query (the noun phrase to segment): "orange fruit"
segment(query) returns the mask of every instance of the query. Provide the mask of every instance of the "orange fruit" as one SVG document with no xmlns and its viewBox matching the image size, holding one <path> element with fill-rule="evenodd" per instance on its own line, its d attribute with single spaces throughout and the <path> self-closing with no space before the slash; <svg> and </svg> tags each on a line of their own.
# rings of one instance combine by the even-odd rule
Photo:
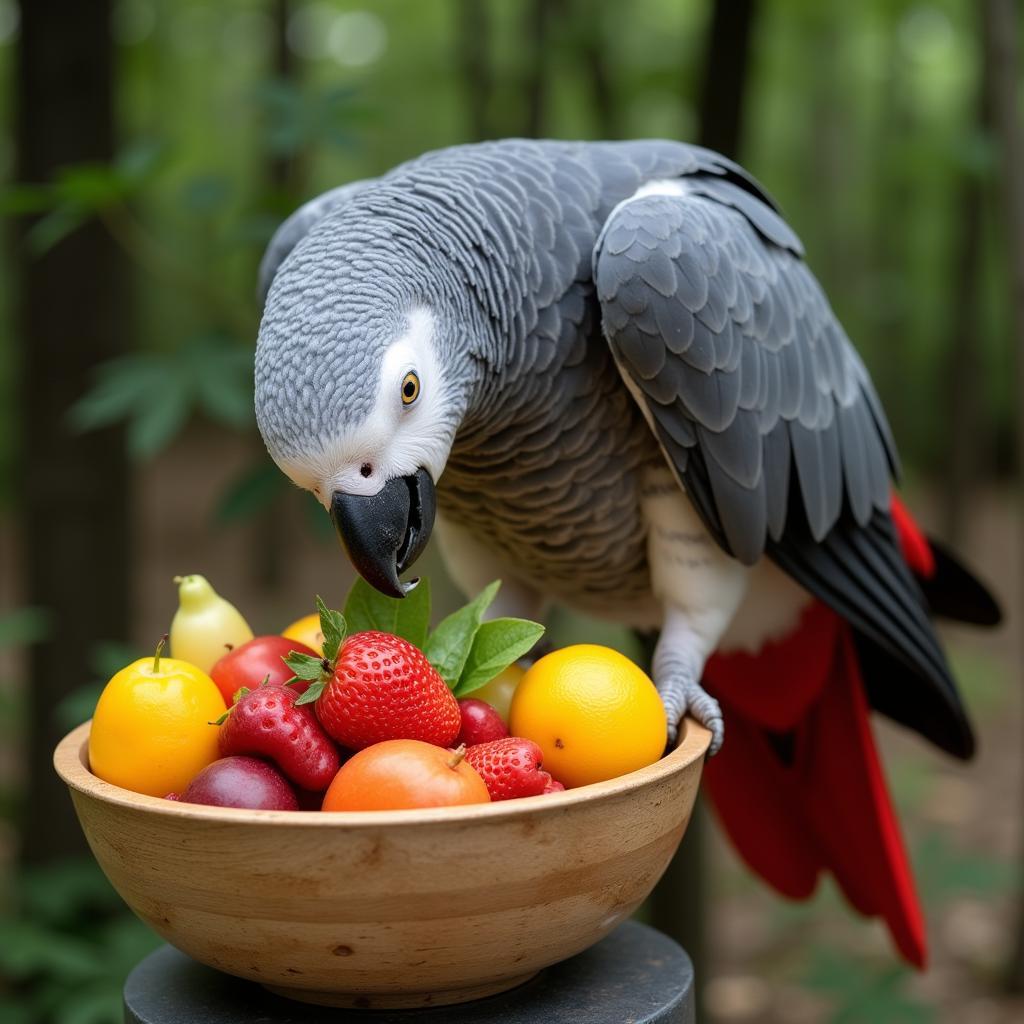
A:
<svg viewBox="0 0 1024 1024">
<path fill-rule="evenodd" d="M 324 811 L 386 810 L 482 803 L 491 801 L 486 786 L 474 768 L 463 759 L 464 751 L 453 751 L 423 741 L 395 739 L 377 743 L 358 752 L 342 766 L 326 792 L 322 807 Z"/>
<path fill-rule="evenodd" d="M 322 655 L 323 634 L 318 613 L 312 613 L 294 621 L 280 634 L 289 639 L 298 641 L 313 649 L 318 654 Z"/>
<path fill-rule="evenodd" d="M 162 797 L 171 792 L 181 793 L 200 770 L 218 759 L 218 726 L 210 724 L 226 712 L 225 702 L 213 680 L 198 668 L 181 660 L 161 657 L 159 649 L 156 658 L 139 659 L 114 675 L 104 688 L 94 713 L 89 738 L 89 758 L 91 771 L 103 780 L 136 792 Z"/>
<path fill-rule="evenodd" d="M 515 691 L 525 674 L 525 670 L 519 665 L 515 663 L 508 666 L 491 681 L 467 695 L 471 697 L 485 702 L 495 708 L 506 725 L 509 720 L 511 702 Z"/>
<path fill-rule="evenodd" d="M 663 705 L 651 679 L 627 657 L 607 647 L 583 644 L 566 647 L 541 658 L 529 668 L 513 694 L 509 725 L 512 735 L 531 739 L 542 748 L 544 768 L 569 788 L 617 777 L 653 763 L 661 757 L 667 741 L 667 722 Z"/>
</svg>

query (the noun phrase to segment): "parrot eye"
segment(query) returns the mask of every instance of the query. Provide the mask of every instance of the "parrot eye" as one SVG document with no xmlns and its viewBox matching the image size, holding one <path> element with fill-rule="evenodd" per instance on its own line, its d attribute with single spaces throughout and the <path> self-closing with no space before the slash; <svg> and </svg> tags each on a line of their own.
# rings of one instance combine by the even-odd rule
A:
<svg viewBox="0 0 1024 1024">
<path fill-rule="evenodd" d="M 407 406 L 413 404 L 418 398 L 420 391 L 420 383 L 419 378 L 415 371 L 410 371 L 404 377 L 401 390 L 403 404 Z"/>
</svg>

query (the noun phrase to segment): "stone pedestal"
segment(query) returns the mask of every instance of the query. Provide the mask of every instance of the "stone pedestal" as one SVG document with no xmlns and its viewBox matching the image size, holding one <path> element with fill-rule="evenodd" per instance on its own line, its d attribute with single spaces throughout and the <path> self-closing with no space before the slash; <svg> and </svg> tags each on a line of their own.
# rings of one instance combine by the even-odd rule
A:
<svg viewBox="0 0 1024 1024">
<path fill-rule="evenodd" d="M 374 1021 L 378 1024 L 623 1024 L 694 1024 L 694 979 L 690 959 L 678 944 L 654 929 L 629 921 L 595 946 L 571 959 L 547 969 L 522 986 L 499 995 L 459 1005 L 407 1011 L 331 1009 L 300 1003 L 273 995 L 257 984 L 237 979 L 194 962 L 168 945 L 144 959 L 130 974 L 124 989 L 125 1024 L 252 1024 L 343 1024 Z"/>
</svg>

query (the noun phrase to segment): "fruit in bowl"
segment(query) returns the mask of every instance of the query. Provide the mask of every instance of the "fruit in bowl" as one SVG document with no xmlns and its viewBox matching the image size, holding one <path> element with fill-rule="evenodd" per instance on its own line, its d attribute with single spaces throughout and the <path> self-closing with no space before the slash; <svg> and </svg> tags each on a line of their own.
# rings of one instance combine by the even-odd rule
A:
<svg viewBox="0 0 1024 1024">
<path fill-rule="evenodd" d="M 299 806 L 295 793 L 285 778 L 267 762 L 248 756 L 233 756 L 220 759 L 207 766 L 192 780 L 183 794 L 168 794 L 168 798 L 191 803 L 258 810 L 297 810 Z"/>
<path fill-rule="evenodd" d="M 503 990 L 600 939 L 644 899 L 669 861 L 689 818 L 710 734 L 690 722 L 674 751 L 649 750 L 628 773 L 571 789 L 573 741 L 559 772 L 544 749 L 544 736 L 499 736 L 455 750 L 449 748 L 467 725 L 458 702 L 476 706 L 469 738 L 508 730 L 497 710 L 477 697 L 540 637 L 541 626 L 516 620 L 482 620 L 496 586 L 428 631 L 429 601 L 424 580 L 419 598 L 400 603 L 354 588 L 342 614 L 320 605 L 321 649 L 310 653 L 293 648 L 283 658 L 294 679 L 243 678 L 228 711 L 214 681 L 193 668 L 214 705 L 201 726 L 217 737 L 187 780 L 164 788 L 101 777 L 102 757 L 90 766 L 89 751 L 111 746 L 103 695 L 95 718 L 66 737 L 54 755 L 91 847 L 111 881 L 136 913 L 168 940 L 195 959 L 299 999 L 336 1005 L 411 1006 L 456 1002 Z M 600 702 L 591 702 L 582 719 L 600 717 Z M 233 871 L 221 871 L 225 849 L 231 851 Z M 426 728 L 432 742 L 411 734 Z"/>
</svg>

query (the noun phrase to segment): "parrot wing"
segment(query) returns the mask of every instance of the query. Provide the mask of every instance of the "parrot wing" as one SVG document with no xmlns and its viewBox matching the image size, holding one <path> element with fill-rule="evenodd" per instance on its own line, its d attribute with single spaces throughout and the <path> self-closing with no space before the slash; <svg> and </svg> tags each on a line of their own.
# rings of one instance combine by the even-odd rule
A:
<svg viewBox="0 0 1024 1024">
<path fill-rule="evenodd" d="M 621 203 L 609 214 L 594 251 L 594 276 L 605 333 L 620 370 L 676 474 L 712 536 L 729 553 L 748 565 L 767 554 L 799 583 L 846 618 L 860 633 L 911 670 L 915 678 L 904 686 L 892 679 L 888 709 L 947 751 L 965 758 L 973 751 L 973 737 L 920 590 L 901 555 L 890 514 L 891 476 L 899 472 L 894 442 L 870 378 L 802 257 L 798 239 L 762 197 L 732 181 L 694 174 Z"/>
<path fill-rule="evenodd" d="M 261 302 L 265 301 L 276 273 L 288 255 L 313 226 L 365 188 L 375 183 L 376 179 L 367 179 L 346 184 L 330 190 L 310 200 L 296 210 L 277 228 L 262 257 L 258 273 L 258 296 Z"/>
</svg>

